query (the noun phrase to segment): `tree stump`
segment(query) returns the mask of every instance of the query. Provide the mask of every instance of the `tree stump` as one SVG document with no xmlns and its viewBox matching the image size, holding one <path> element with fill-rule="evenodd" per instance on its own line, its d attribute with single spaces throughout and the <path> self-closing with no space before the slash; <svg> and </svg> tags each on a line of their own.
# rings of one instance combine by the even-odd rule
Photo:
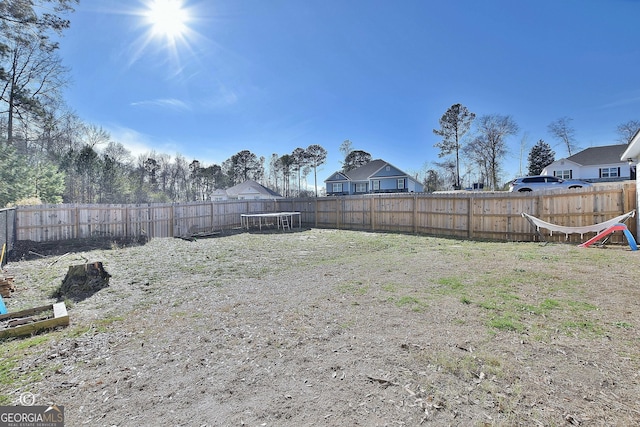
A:
<svg viewBox="0 0 640 427">
<path fill-rule="evenodd" d="M 69 266 L 67 274 L 57 292 L 55 296 L 60 299 L 68 298 L 77 302 L 91 296 L 98 291 L 108 286 L 111 275 L 104 270 L 102 262 L 95 262 L 85 264 Z"/>
</svg>

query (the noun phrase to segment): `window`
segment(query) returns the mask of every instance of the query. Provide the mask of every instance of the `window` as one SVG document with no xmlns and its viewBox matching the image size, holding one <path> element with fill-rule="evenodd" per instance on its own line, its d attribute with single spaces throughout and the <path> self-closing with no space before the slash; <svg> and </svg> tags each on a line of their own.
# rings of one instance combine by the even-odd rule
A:
<svg viewBox="0 0 640 427">
<path fill-rule="evenodd" d="M 405 182 L 404 178 L 401 178 L 397 180 L 397 188 L 400 189 L 404 189 L 405 187 Z"/>
<path fill-rule="evenodd" d="M 562 179 L 571 179 L 572 177 L 572 170 L 560 170 L 554 172 L 554 176 L 555 176 Z"/>
<path fill-rule="evenodd" d="M 544 183 L 545 181 L 545 177 L 543 176 L 533 176 L 535 177 L 531 177 L 522 179 L 522 182 L 525 183 Z"/>
<path fill-rule="evenodd" d="M 332 192 L 335 193 L 341 193 L 343 190 L 343 184 L 341 183 L 333 183 L 332 188 L 333 188 Z"/>
<path fill-rule="evenodd" d="M 619 177 L 619 168 L 615 167 L 610 167 L 612 168 L 600 168 L 600 177 L 603 178 L 612 178 Z"/>
<path fill-rule="evenodd" d="M 380 180 L 374 180 L 373 182 L 372 180 L 372 185 L 373 191 L 379 191 L 380 189 Z"/>
<path fill-rule="evenodd" d="M 367 192 L 367 184 L 365 183 L 356 183 L 356 193 L 363 193 Z"/>
</svg>

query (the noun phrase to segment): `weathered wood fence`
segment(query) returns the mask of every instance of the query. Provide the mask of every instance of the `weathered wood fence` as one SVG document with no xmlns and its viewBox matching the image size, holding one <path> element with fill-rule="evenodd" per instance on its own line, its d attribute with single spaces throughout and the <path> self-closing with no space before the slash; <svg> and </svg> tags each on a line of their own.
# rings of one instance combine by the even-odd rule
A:
<svg viewBox="0 0 640 427">
<path fill-rule="evenodd" d="M 551 223 L 573 226 L 591 225 L 636 209 L 636 184 L 632 181 L 565 192 L 508 193 L 502 192 L 466 192 L 435 194 L 409 193 L 365 195 L 361 196 L 266 200 L 242 200 L 177 204 L 113 205 L 48 205 L 19 207 L 16 212 L 16 240 L 51 241 L 97 237 L 132 238 L 143 235 L 153 238 L 182 236 L 193 230 L 229 230 L 240 226 L 240 215 L 244 213 L 291 211 L 301 212 L 302 225 L 309 227 L 417 233 L 452 237 L 506 241 L 527 241 L 536 240 L 535 232 L 520 212 L 526 212 Z M 629 220 L 628 225 L 633 234 L 637 235 L 636 220 Z M 566 236 L 555 234 L 546 240 L 564 241 Z M 570 236 L 569 241 L 578 241 L 581 236 Z"/>
<path fill-rule="evenodd" d="M 0 266 L 4 266 L 7 262 L 7 254 L 12 250 L 15 242 L 16 208 L 7 208 L 5 209 L 0 209 L 0 249 L 5 250 L 0 256 L 1 259 Z"/>
</svg>

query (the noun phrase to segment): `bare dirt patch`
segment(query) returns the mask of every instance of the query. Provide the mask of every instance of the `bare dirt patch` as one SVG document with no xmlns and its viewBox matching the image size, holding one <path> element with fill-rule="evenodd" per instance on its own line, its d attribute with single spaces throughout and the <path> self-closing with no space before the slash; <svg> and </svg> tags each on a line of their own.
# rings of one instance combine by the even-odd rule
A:
<svg viewBox="0 0 640 427">
<path fill-rule="evenodd" d="M 583 249 L 570 245 L 476 242 L 419 236 L 326 230 L 306 230 L 301 232 L 245 233 L 198 240 L 156 239 L 143 246 L 92 250 L 10 263 L 5 270 L 15 277 L 16 293 L 6 301 L 9 311 L 50 303 L 70 264 L 100 260 L 111 277 L 109 287 L 68 307 L 72 326 L 30 338 L 2 342 L 3 367 L 0 371 L 0 403 L 17 404 L 21 392 L 35 393 L 37 403 L 64 405 L 67 425 L 139 426 L 144 425 L 198 426 L 405 425 L 640 425 L 640 294 L 636 279 L 640 272 L 639 254 L 621 246 Z"/>
</svg>

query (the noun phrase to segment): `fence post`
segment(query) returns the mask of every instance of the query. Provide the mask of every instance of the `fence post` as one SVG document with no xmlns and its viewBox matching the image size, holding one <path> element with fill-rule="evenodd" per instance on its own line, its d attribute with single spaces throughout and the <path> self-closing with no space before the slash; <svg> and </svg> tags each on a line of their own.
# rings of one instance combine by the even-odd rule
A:
<svg viewBox="0 0 640 427">
<path fill-rule="evenodd" d="M 417 194 L 414 193 L 413 200 L 413 231 L 415 235 L 417 232 L 418 227 L 417 214 Z"/>
<path fill-rule="evenodd" d="M 125 205 L 124 210 L 124 216 L 123 220 L 124 224 L 124 238 L 126 239 L 130 239 L 129 232 L 130 234 L 128 207 L 129 206 Z"/>
<path fill-rule="evenodd" d="M 169 222 L 169 235 L 166 237 L 174 237 L 174 228 L 175 208 L 175 204 L 172 204 L 171 206 Z"/>
<path fill-rule="evenodd" d="M 467 199 L 468 201 L 468 220 L 467 218 L 468 226 L 467 224 L 468 230 L 468 237 L 469 239 L 473 239 L 473 231 L 474 211 L 473 213 L 474 207 L 473 198 L 470 194 Z"/>
<path fill-rule="evenodd" d="M 77 205 L 75 207 L 75 225 L 74 230 L 75 228 L 74 238 L 77 239 L 79 238 L 79 229 L 80 225 L 79 216 L 79 209 Z"/>
<path fill-rule="evenodd" d="M 371 220 L 370 218 L 371 226 L 371 231 L 375 231 L 375 205 L 375 196 L 371 194 L 370 201 L 370 214 Z"/>
<path fill-rule="evenodd" d="M 319 227 L 318 226 L 318 199 L 316 196 L 315 200 L 314 213 L 315 224 L 315 228 Z"/>
<path fill-rule="evenodd" d="M 210 222 L 211 229 L 213 232 L 214 228 L 214 203 L 215 202 L 211 201 Z"/>
</svg>

